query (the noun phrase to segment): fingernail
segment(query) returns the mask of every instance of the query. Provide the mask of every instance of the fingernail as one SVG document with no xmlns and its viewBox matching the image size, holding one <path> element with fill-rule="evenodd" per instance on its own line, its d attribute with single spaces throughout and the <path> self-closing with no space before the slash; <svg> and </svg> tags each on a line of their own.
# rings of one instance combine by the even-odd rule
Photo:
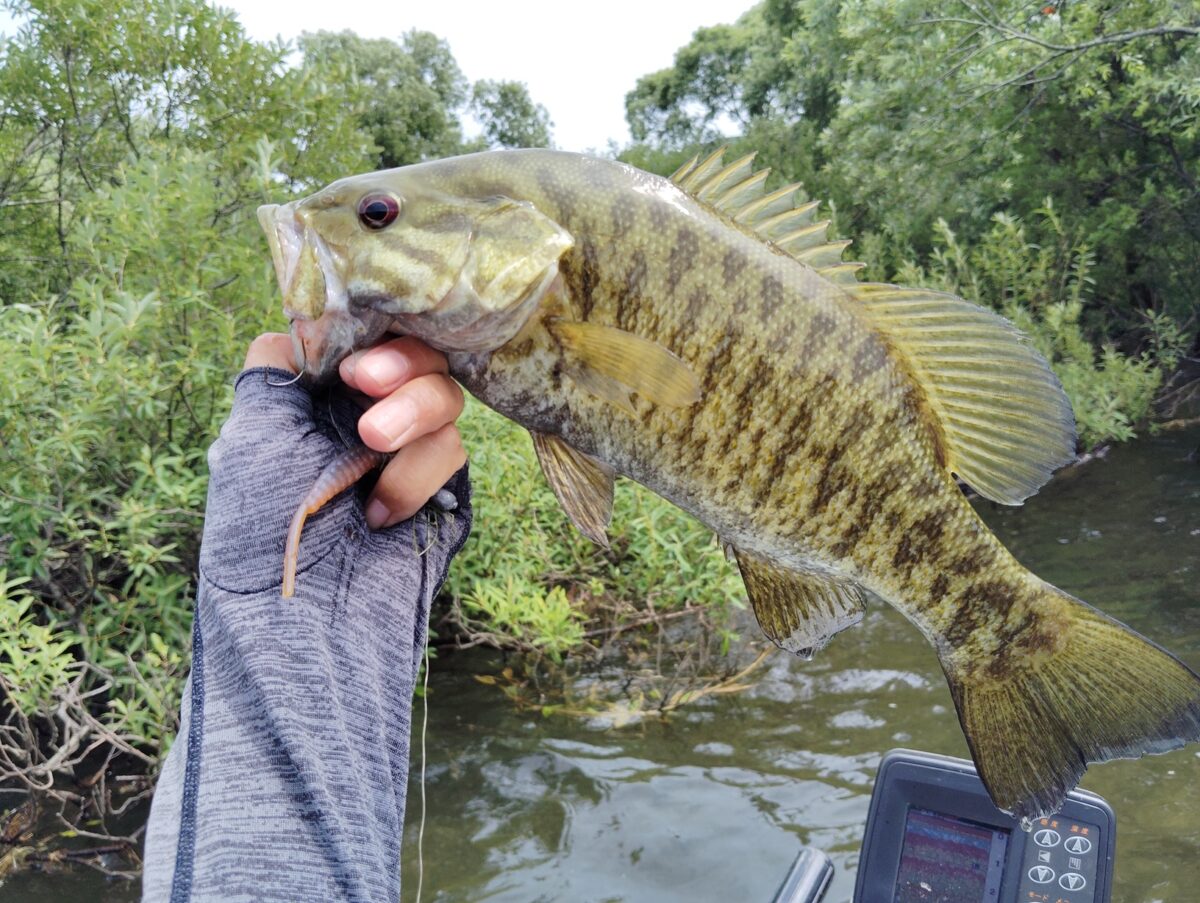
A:
<svg viewBox="0 0 1200 903">
<path fill-rule="evenodd" d="M 381 349 L 366 357 L 361 363 L 361 372 L 381 386 L 390 385 L 398 382 L 404 377 L 407 367 L 407 361 L 402 355 L 390 349 Z"/>
<path fill-rule="evenodd" d="M 386 448 L 380 450 L 393 451 L 398 450 L 407 435 L 416 424 L 417 410 L 409 399 L 401 397 L 389 399 L 375 405 L 364 417 L 367 428 L 378 434 L 378 438 Z M 379 446 L 369 442 L 374 448 Z"/>
<path fill-rule="evenodd" d="M 381 528 L 386 523 L 390 516 L 390 512 L 385 504 L 380 499 L 373 499 L 369 503 L 366 509 L 365 516 L 367 524 L 373 530 Z"/>
<path fill-rule="evenodd" d="M 343 381 L 349 383 L 353 383 L 358 359 L 360 352 L 354 352 L 343 360 L 340 366 L 340 370 Z"/>
</svg>

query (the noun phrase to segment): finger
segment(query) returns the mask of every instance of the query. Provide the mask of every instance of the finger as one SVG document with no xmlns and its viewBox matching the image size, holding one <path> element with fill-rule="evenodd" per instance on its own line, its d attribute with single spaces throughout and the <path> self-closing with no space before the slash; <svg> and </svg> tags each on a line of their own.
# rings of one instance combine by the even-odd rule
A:
<svg viewBox="0 0 1200 903">
<path fill-rule="evenodd" d="M 284 333 L 265 333 L 254 339 L 249 348 L 245 359 L 244 370 L 256 367 L 272 367 L 293 373 L 297 372 L 294 360 L 293 344 L 289 335 Z"/>
<path fill-rule="evenodd" d="M 413 337 L 406 336 L 393 339 L 371 348 L 356 352 L 342 361 L 340 371 L 342 378 L 349 386 L 374 397 L 382 397 L 391 393 L 404 384 L 422 375 L 449 372 L 446 356 Z"/>
<path fill-rule="evenodd" d="M 372 407 L 359 420 L 359 433 L 364 442 L 373 449 L 385 452 L 394 451 L 419 437 L 430 433 L 455 420 L 464 408 L 463 392 L 452 379 L 438 372 L 418 377 L 404 384 Z"/>
<path fill-rule="evenodd" d="M 366 507 L 366 519 L 369 526 L 375 529 L 392 525 L 412 516 L 462 467 L 467 458 L 456 426 L 450 423 L 413 441 L 400 450 L 388 464 L 379 479 Z"/>
</svg>

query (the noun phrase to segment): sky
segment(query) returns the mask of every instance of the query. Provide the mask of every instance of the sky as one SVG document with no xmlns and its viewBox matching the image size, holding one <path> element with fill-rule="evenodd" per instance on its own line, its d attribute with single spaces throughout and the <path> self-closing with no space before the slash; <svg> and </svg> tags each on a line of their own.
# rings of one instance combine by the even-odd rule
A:
<svg viewBox="0 0 1200 903">
<path fill-rule="evenodd" d="M 431 0 L 421 3 L 368 0 L 224 0 L 217 5 L 233 9 L 250 36 L 262 42 L 279 37 L 291 41 L 305 31 L 350 29 L 365 37 L 399 38 L 413 27 L 432 32 L 448 42 L 458 64 L 470 82 L 485 78 L 526 82 L 532 99 L 546 107 L 554 124 L 552 134 L 556 146 L 569 151 L 605 150 L 611 140 L 622 146 L 630 140 L 624 117 L 624 98 L 641 76 L 672 65 L 674 54 L 700 27 L 733 22 L 758 0 L 607 0 L 602 4 L 575 4 L 561 0 Z M 0 10 L 0 35 L 13 34 L 16 26 L 9 13 Z"/>
<path fill-rule="evenodd" d="M 485 79 L 524 81 L 533 99 L 547 108 L 554 124 L 552 134 L 556 146 L 569 151 L 605 150 L 611 140 L 622 146 L 630 140 L 624 117 L 624 99 L 639 77 L 672 65 L 674 54 L 701 27 L 733 22 L 758 0 L 608 0 L 602 4 L 574 4 L 560 0 L 431 0 L 421 3 L 370 0 L 224 0 L 217 4 L 234 10 L 250 37 L 263 41 L 280 38 L 291 41 L 305 31 L 350 29 L 365 37 L 399 38 L 413 27 L 432 32 L 447 41 L 459 66 L 470 81 Z M 7 11 L 0 10 L 0 35 L 13 35 L 17 25 Z"/>
<path fill-rule="evenodd" d="M 603 3 L 574 4 L 563 0 L 427 0 L 421 3 L 368 0 L 290 0 L 225 0 L 218 5 L 234 9 L 250 36 L 261 41 L 279 37 L 290 40 L 305 31 L 350 29 L 365 37 L 398 38 L 411 28 L 430 31 L 447 41 L 460 68 L 469 80 L 502 79 L 526 82 L 532 99 L 546 107 L 554 124 L 552 133 L 555 145 L 567 151 L 604 150 L 611 139 L 622 145 L 630 140 L 624 117 L 624 97 L 640 76 L 670 66 L 676 50 L 688 42 L 697 27 L 733 22 L 757 0 L 607 0 Z"/>
</svg>

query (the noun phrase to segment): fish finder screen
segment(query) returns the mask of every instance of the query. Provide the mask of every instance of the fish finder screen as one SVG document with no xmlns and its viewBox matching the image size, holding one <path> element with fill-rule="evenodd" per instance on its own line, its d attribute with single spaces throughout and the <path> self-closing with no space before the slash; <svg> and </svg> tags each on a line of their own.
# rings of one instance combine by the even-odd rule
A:
<svg viewBox="0 0 1200 903">
<path fill-rule="evenodd" d="M 908 810 L 894 903 L 989 903 L 998 899 L 1009 835 L 1008 831 L 913 807 Z"/>
</svg>

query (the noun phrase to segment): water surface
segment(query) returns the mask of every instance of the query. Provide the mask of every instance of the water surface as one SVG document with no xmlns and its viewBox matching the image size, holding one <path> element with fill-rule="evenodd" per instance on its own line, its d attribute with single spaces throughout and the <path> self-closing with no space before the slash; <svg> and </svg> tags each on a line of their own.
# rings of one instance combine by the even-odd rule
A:
<svg viewBox="0 0 1200 903">
<path fill-rule="evenodd" d="M 432 672 L 427 747 L 423 901 L 768 901 L 801 845 L 814 845 L 831 855 L 837 872 L 827 901 L 849 901 L 875 768 L 884 751 L 900 745 L 965 757 L 967 752 L 935 654 L 915 630 L 885 605 L 875 604 L 860 628 L 843 633 L 812 663 L 774 654 L 753 689 L 739 695 L 706 698 L 669 718 L 611 730 L 582 719 L 516 710 L 495 687 L 474 680 L 498 667 L 494 654 L 457 654 L 438 660 Z M 1039 575 L 1121 619 L 1200 669 L 1200 465 L 1185 458 L 1200 445 L 1200 430 L 1139 441 L 1062 476 L 1019 509 L 979 502 L 979 511 L 1014 553 Z M 1119 825 L 1114 900 L 1142 902 L 1195 899 L 1200 871 L 1200 745 L 1166 755 L 1093 767 L 1082 784 L 1111 802 Z M 21 876 L 0 890 L 5 901 L 124 901 L 136 899 L 136 889 L 77 874 L 59 877 Z M 421 765 L 414 759 L 404 857 L 405 900 L 416 898 Z"/>
<path fill-rule="evenodd" d="M 827 901 L 849 901 L 875 769 L 886 750 L 902 745 L 966 758 L 967 751 L 934 650 L 901 616 L 877 603 L 859 628 L 841 634 L 811 663 L 775 654 L 754 689 L 737 696 L 708 698 L 663 721 L 605 730 L 578 719 L 515 711 L 495 688 L 479 684 L 472 675 L 495 665 L 484 657 L 453 656 L 437 664 L 430 699 L 423 899 L 441 901 L 769 901 L 801 845 L 814 845 L 831 855 L 837 872 Z M 1200 465 L 1186 458 L 1200 443 L 1200 431 L 1144 439 L 1061 476 L 1020 509 L 979 502 L 979 511 L 1016 556 L 1042 577 L 1119 618 L 1200 670 Z M 1082 783 L 1112 803 L 1118 819 L 1115 901 L 1193 900 L 1200 877 L 1200 746 L 1170 754 L 1092 767 Z M 414 773 L 405 846 L 405 899 L 416 893 L 419 783 Z"/>
</svg>

